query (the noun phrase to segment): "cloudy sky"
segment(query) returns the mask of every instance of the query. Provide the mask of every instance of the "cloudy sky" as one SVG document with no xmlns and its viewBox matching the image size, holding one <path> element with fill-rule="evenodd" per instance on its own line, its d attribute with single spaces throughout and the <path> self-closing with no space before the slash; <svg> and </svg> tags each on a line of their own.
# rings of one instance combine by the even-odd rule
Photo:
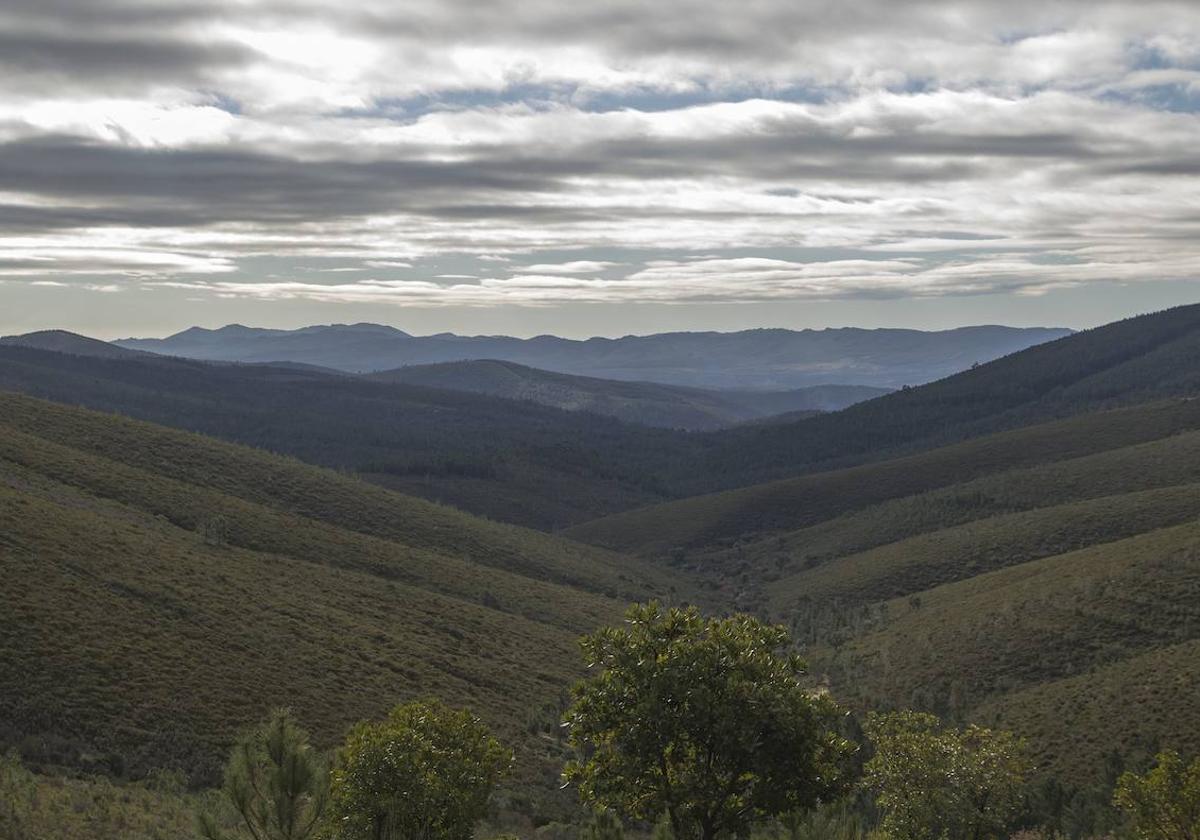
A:
<svg viewBox="0 0 1200 840">
<path fill-rule="evenodd" d="M 671 329 L 842 325 L 939 327 L 967 323 L 1087 325 L 1200 297 L 1200 4 L 1194 2 L 801 0 L 552 2 L 545 0 L 311 0 L 3 0 L 0 4 L 0 333 L 61 326 L 103 336 L 164 334 L 193 324 L 245 323 L 272 326 L 372 320 L 416 331 L 613 334 Z"/>
</svg>

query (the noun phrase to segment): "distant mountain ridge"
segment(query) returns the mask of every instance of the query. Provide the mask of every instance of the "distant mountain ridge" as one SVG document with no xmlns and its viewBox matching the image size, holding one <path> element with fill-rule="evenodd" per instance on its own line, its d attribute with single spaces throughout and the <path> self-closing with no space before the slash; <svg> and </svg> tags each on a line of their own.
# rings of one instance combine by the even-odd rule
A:
<svg viewBox="0 0 1200 840">
<path fill-rule="evenodd" d="M 743 391 L 703 389 L 644 382 L 611 380 L 551 372 L 501 360 L 479 360 L 409 366 L 367 375 L 372 380 L 470 392 L 539 403 L 570 411 L 587 411 L 649 426 L 695 430 L 709 430 L 784 414 L 837 411 L 856 403 L 890 393 L 890 389 L 862 386 L 826 385 L 783 391 Z"/>
<path fill-rule="evenodd" d="M 931 384 L 892 393 L 833 414 L 778 426 L 732 429 L 719 433 L 719 444 L 706 450 L 708 476 L 737 476 L 726 492 L 698 496 L 609 516 L 571 529 L 572 538 L 627 552 L 661 551 L 667 547 L 709 545 L 726 539 L 796 528 L 830 497 L 827 486 L 814 496 L 804 495 L 821 474 L 981 438 L 985 435 L 1103 411 L 1179 397 L 1189 402 L 1200 394 L 1200 305 L 1190 305 L 1125 319 L 1027 350 Z M 965 469 L 961 459 L 951 459 L 936 472 L 944 478 L 961 478 Z M 1107 415 L 1099 427 L 1078 432 L 1098 436 L 1116 415 Z M 999 459 L 1008 464 L 1023 456 L 1020 446 Z M 880 478 L 861 479 L 864 485 L 878 490 Z M 903 481 L 910 478 L 907 466 L 896 473 Z M 755 473 L 761 482 L 745 481 Z"/>
<path fill-rule="evenodd" d="M 299 362 L 351 372 L 381 371 L 412 365 L 487 359 L 506 361 L 554 372 L 625 381 L 640 381 L 713 389 L 786 390 L 832 384 L 895 388 L 939 379 L 970 367 L 1072 333 L 1068 329 L 974 326 L 934 332 L 900 329 L 833 328 L 820 330 L 759 329 L 736 332 L 687 332 L 575 340 L 546 335 L 525 339 L 502 336 L 412 335 L 391 327 L 372 324 L 311 326 L 296 330 L 263 329 L 232 325 L 213 330 L 195 327 L 163 339 L 124 339 L 113 343 L 128 349 L 200 359 L 249 362 Z"/>
<path fill-rule="evenodd" d="M 146 357 L 145 353 L 136 350 L 124 348 L 114 344 L 63 330 L 50 329 L 20 335 L 0 337 L 0 346 L 13 346 L 100 358 L 131 358 Z"/>
</svg>

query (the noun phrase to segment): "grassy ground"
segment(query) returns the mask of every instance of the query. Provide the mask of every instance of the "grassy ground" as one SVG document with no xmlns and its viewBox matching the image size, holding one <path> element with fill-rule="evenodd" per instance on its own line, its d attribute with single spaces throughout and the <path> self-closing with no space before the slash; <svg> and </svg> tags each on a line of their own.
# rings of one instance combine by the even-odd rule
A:
<svg viewBox="0 0 1200 840">
<path fill-rule="evenodd" d="M 1143 678 L 1160 657 L 1174 658 L 1200 638 L 1200 525 L 1194 518 L 1186 524 L 1156 529 L 1139 536 L 1035 560 L 886 602 L 879 624 L 842 645 L 814 650 L 814 666 L 829 673 L 843 695 L 865 705 L 907 705 L 933 709 L 959 718 L 1000 718 L 1030 738 L 1050 769 L 1070 779 L 1090 772 L 1081 756 L 1053 745 L 1095 743 L 1116 747 L 1135 741 L 1179 741 L 1195 748 L 1193 698 L 1200 690 L 1200 670 L 1184 667 L 1156 677 L 1155 724 L 1146 728 L 1123 699 L 1144 694 Z M 1119 705 L 1081 730 L 1079 716 L 1035 713 L 1029 697 L 1059 697 L 1047 710 L 1087 697 L 1093 710 L 1106 699 Z M 1173 711 L 1166 687 L 1177 693 L 1181 705 Z"/>
<path fill-rule="evenodd" d="M 189 795 L 181 790 L 178 779 L 161 773 L 142 783 L 122 784 L 103 777 L 77 778 L 32 774 L 11 757 L 0 756 L 0 837 L 4 840 L 173 840 L 196 837 L 196 812 L 211 804 L 212 795 Z"/>
</svg>

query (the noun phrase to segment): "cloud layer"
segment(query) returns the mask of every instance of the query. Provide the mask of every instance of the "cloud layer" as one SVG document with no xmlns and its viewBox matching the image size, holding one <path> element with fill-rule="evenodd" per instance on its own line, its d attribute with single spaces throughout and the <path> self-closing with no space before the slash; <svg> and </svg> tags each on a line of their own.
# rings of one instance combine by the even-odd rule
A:
<svg viewBox="0 0 1200 840">
<path fill-rule="evenodd" d="M 445 305 L 549 306 L 580 302 L 719 302 L 1037 293 L 1096 281 L 1191 280 L 1200 265 L 1200 8 L 1189 2 L 781 2 L 506 2 L 341 3 L 213 0 L 11 0 L 0 9 L 0 280 L 10 285 L 61 283 L 107 293 L 152 288 L 186 289 L 200 296 Z"/>
</svg>

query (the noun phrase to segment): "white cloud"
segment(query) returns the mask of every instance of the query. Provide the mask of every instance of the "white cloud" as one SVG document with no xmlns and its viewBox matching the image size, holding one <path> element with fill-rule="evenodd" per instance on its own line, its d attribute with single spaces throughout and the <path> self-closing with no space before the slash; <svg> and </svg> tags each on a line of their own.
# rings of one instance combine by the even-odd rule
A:
<svg viewBox="0 0 1200 840">
<path fill-rule="evenodd" d="M 552 305 L 578 301 L 698 301 L 1031 292 L 1097 280 L 1131 281 L 1196 276 L 1200 227 L 1195 138 L 1200 135 L 1200 7 L 1191 2 L 863 1 L 835 6 L 774 1 L 718 6 L 699 0 L 624 0 L 584 7 L 534 0 L 482 4 L 460 0 L 340 4 L 216 0 L 149 11 L 131 0 L 54 0 L 0 11 L 0 27 L 30 48 L 0 55 L 0 276 L 47 284 L 56 276 L 104 276 L 103 288 L 176 281 L 202 294 L 415 303 Z M 259 283 L 260 260 L 280 276 L 400 269 L 413 279 Z M 503 276 L 475 280 L 465 259 L 489 263 Z M 796 249 L 837 251 L 801 260 Z M 343 262 L 312 270 L 317 256 Z"/>
<path fill-rule="evenodd" d="M 602 272 L 619 264 L 609 261 L 577 260 L 562 263 L 550 264 L 537 264 L 512 268 L 513 271 L 525 274 L 559 275 L 590 274 Z"/>
</svg>

